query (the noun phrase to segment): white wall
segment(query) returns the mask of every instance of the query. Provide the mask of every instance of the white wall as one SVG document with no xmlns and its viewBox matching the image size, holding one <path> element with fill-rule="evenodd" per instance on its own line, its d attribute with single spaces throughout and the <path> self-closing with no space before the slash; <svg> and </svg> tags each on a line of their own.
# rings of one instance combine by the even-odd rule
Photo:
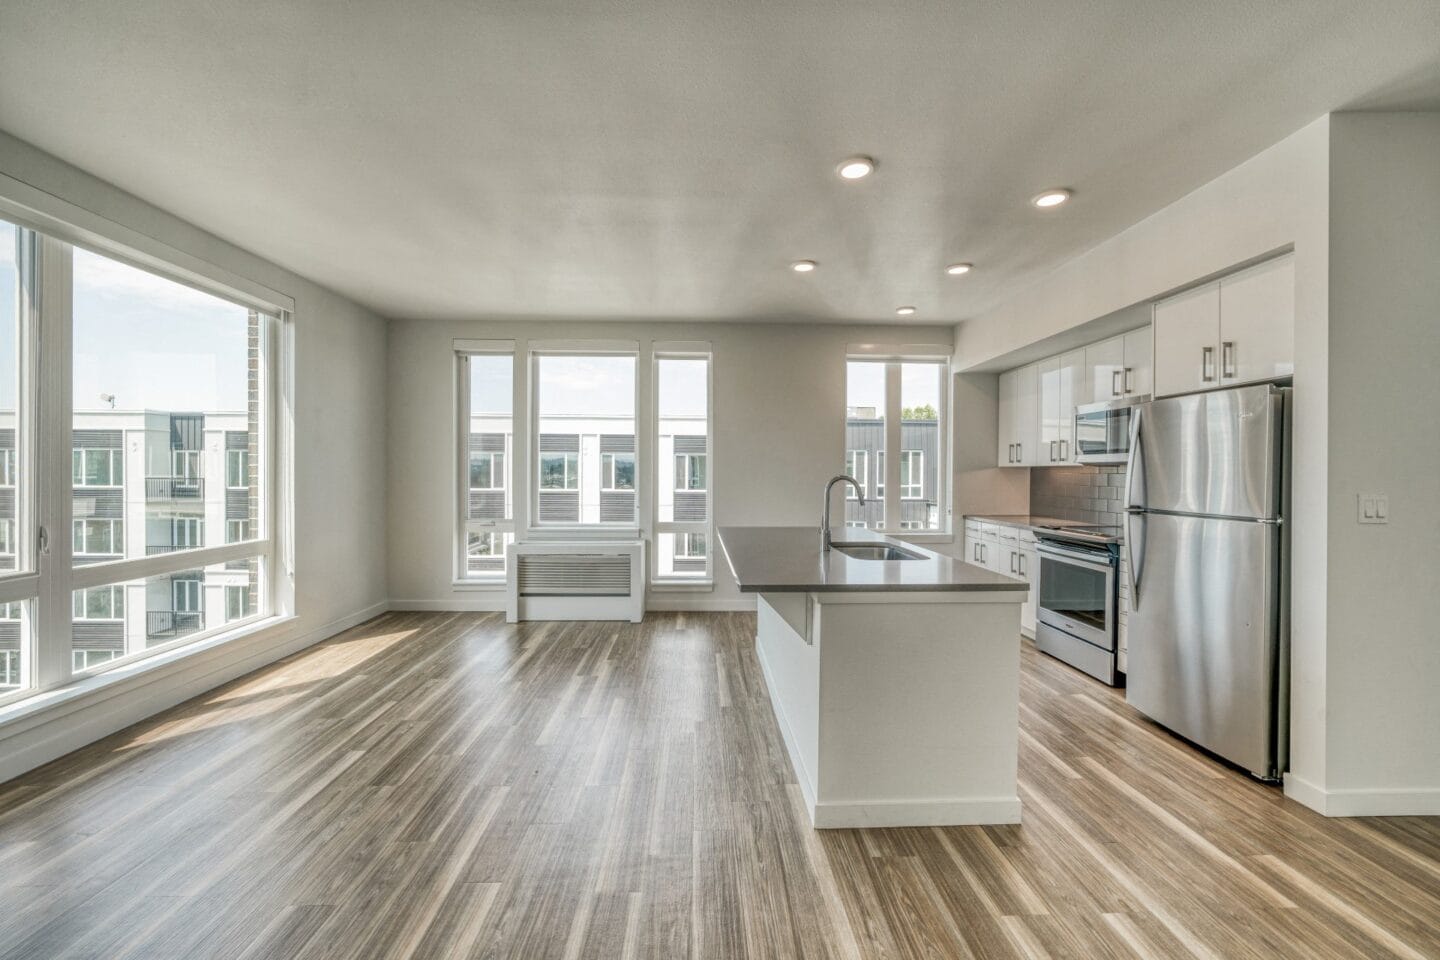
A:
<svg viewBox="0 0 1440 960">
<path fill-rule="evenodd" d="M 1023 468 L 1002 468 L 997 465 L 998 423 L 998 373 L 958 373 L 953 379 L 955 416 L 952 433 L 954 474 L 953 494 L 956 518 L 975 514 L 1016 515 L 1029 513 L 1030 470 Z M 955 557 L 963 548 L 962 537 L 953 546 Z"/>
<path fill-rule="evenodd" d="M 501 594 L 452 586 L 453 472 L 453 339 L 586 339 L 710 341 L 713 353 L 714 463 L 711 467 L 717 525 L 818 525 L 823 484 L 844 466 L 845 364 L 847 346 L 852 343 L 951 344 L 953 327 L 691 323 L 546 322 L 513 320 L 464 322 L 394 321 L 390 324 L 388 385 L 390 598 L 398 607 L 501 609 Z M 715 590 L 708 594 L 651 594 L 651 608 L 753 608 L 753 598 L 739 594 L 718 551 L 714 561 Z"/>
<path fill-rule="evenodd" d="M 385 323 L 381 318 L 333 293 L 246 252 L 7 135 L 0 133 L 0 173 L 230 272 L 287 295 L 295 301 L 294 395 L 295 463 L 295 619 L 282 629 L 267 631 L 208 651 L 102 702 L 28 724 L 10 724 L 0 731 L 0 781 L 326 636 L 383 609 L 386 597 L 384 432 Z"/>
<path fill-rule="evenodd" d="M 1440 117 L 1439 113 L 1340 114 L 1331 119 L 1330 252 L 1329 569 L 1326 786 L 1329 812 L 1440 813 L 1440 644 L 1436 632 L 1433 595 L 1440 580 L 1440 393 Z M 1357 524 L 1356 494 L 1365 492 L 1389 494 L 1391 519 L 1387 526 Z"/>
</svg>

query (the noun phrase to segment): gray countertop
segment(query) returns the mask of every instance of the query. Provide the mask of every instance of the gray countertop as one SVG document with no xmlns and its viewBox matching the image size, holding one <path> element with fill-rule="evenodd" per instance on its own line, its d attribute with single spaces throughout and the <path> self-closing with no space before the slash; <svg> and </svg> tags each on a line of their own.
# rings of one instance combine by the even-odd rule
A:
<svg viewBox="0 0 1440 960">
<path fill-rule="evenodd" d="M 1028 584 L 941 554 L 857 528 L 834 528 L 833 541 L 855 543 L 889 543 L 922 555 L 923 559 L 891 561 L 859 560 L 834 550 L 822 557 L 819 527 L 756 527 L 728 526 L 718 529 L 722 550 L 741 592 L 940 591 L 1028 591 Z"/>
<path fill-rule="evenodd" d="M 1092 527 L 1101 526 L 1100 524 L 1036 515 L 975 515 L 966 515 L 964 519 L 1036 530 L 1063 526 L 1074 527 Z"/>
</svg>

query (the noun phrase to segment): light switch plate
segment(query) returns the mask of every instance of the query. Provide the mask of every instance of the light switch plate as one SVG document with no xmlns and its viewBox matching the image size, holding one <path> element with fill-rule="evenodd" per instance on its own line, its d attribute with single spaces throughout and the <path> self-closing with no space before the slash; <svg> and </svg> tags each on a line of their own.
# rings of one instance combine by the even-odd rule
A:
<svg viewBox="0 0 1440 960">
<path fill-rule="evenodd" d="M 1360 493 L 1357 498 L 1357 521 L 1362 524 L 1387 524 L 1389 515 L 1388 496 L 1381 494 L 1372 494 Z"/>
</svg>

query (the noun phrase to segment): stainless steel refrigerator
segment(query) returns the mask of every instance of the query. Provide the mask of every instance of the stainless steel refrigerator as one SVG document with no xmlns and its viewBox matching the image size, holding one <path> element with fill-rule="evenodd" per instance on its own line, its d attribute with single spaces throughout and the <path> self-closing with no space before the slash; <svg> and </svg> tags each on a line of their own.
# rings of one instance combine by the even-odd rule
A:
<svg viewBox="0 0 1440 960">
<path fill-rule="evenodd" d="M 1288 389 L 1266 384 L 1157 400 L 1139 406 L 1131 426 L 1131 445 L 1125 483 L 1125 542 L 1130 580 L 1126 701 L 1163 726 L 1261 777 L 1272 780 L 1284 769 L 1288 739 L 1288 569 L 1285 529 Z"/>
</svg>

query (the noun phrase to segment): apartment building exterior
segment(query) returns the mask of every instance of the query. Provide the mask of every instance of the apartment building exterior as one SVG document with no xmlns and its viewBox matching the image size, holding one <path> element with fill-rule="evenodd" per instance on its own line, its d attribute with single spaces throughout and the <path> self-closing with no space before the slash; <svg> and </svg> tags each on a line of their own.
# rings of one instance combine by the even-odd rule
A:
<svg viewBox="0 0 1440 960">
<path fill-rule="evenodd" d="M 236 542 L 249 538 L 253 519 L 251 496 L 251 437 L 246 413 L 113 411 L 77 413 L 72 434 L 72 548 L 76 566 Z M 73 592 L 72 669 L 83 670 L 140 650 L 249 616 L 256 610 L 257 571 L 251 561 L 238 561 L 143 580 Z M 20 610 L 0 610 L 0 684 L 17 680 Z M 14 485 L 0 488 L 0 564 L 14 567 Z M 13 431 L 0 432 L 0 465 L 14 461 Z"/>
<path fill-rule="evenodd" d="M 640 525 L 637 485 L 637 451 L 633 417 L 594 416 L 542 417 L 537 435 L 535 509 L 535 524 L 560 526 L 590 524 Z M 664 417 L 659 420 L 656 454 L 658 464 L 657 515 L 662 522 L 704 522 L 707 518 L 709 471 L 705 417 Z M 511 463 L 513 445 L 510 416 L 492 416 L 472 414 L 468 444 L 469 520 L 483 525 L 502 522 L 514 517 Z M 657 569 L 667 576 L 703 576 L 707 570 L 708 536 L 697 532 L 654 537 Z M 514 534 L 476 529 L 468 534 L 467 571 L 472 576 L 502 576 L 505 570 L 504 547 Z"/>
<path fill-rule="evenodd" d="M 902 530 L 940 529 L 939 486 L 941 451 L 938 417 L 901 420 L 900 506 L 901 515 L 898 523 L 888 526 Z M 852 407 L 846 413 L 846 471 L 860 482 L 865 501 L 862 506 L 852 487 L 846 490 L 846 525 L 879 529 L 885 525 L 884 508 L 886 470 L 885 457 L 885 419 L 872 407 Z"/>
</svg>

